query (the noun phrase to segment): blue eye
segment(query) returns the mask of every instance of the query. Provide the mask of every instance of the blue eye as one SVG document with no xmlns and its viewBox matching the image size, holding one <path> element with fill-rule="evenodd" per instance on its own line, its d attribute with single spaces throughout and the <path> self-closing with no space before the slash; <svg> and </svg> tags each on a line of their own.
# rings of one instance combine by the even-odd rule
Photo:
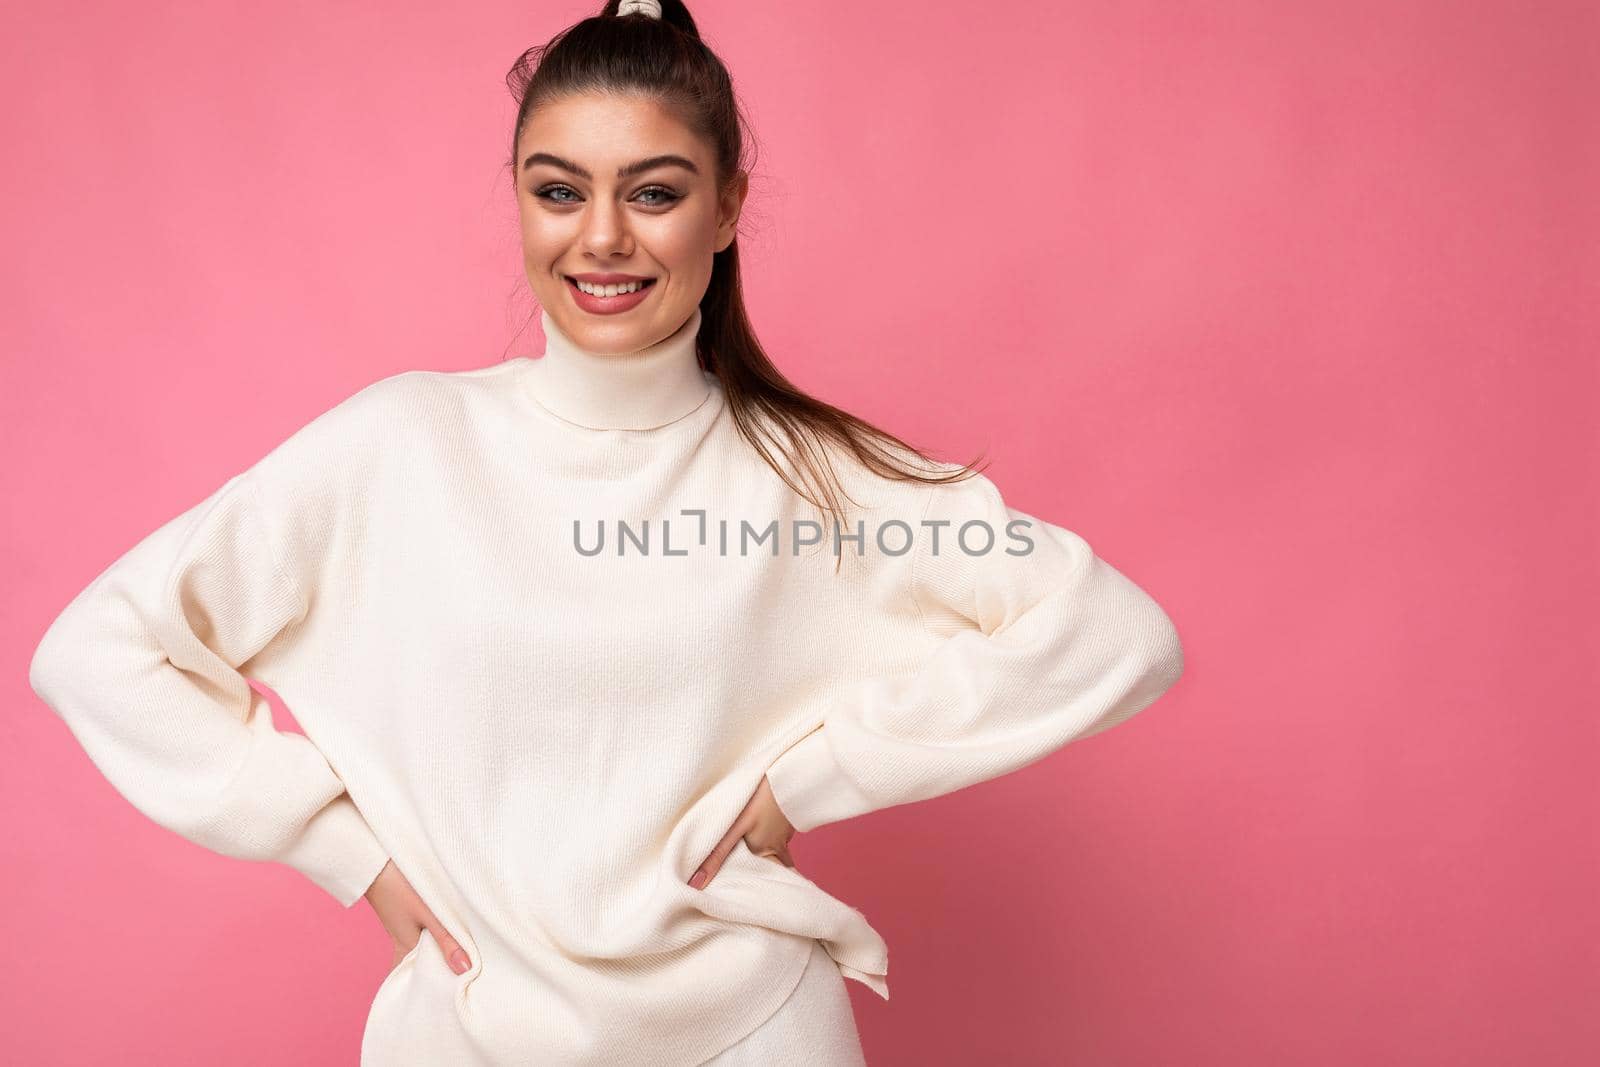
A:
<svg viewBox="0 0 1600 1067">
<path fill-rule="evenodd" d="M 665 206 L 680 200 L 682 196 L 663 186 L 649 186 L 639 192 L 638 197 L 644 197 L 648 194 L 660 194 L 654 199 L 648 199 L 641 201 L 648 206 Z M 543 186 L 534 192 L 534 196 L 558 204 L 570 204 L 577 200 L 554 196 L 558 192 L 575 193 L 569 186 L 558 184 Z"/>
<path fill-rule="evenodd" d="M 536 197 L 543 198 L 558 203 L 567 203 L 572 202 L 555 198 L 549 194 L 557 191 L 563 191 L 571 192 L 571 188 L 564 186 L 545 186 L 534 193 Z"/>
<path fill-rule="evenodd" d="M 644 194 L 653 192 L 663 194 L 663 198 L 652 202 L 657 205 L 663 205 L 672 203 L 681 198 L 681 196 L 664 187 L 658 186 L 652 186 L 640 191 L 641 198 Z"/>
</svg>

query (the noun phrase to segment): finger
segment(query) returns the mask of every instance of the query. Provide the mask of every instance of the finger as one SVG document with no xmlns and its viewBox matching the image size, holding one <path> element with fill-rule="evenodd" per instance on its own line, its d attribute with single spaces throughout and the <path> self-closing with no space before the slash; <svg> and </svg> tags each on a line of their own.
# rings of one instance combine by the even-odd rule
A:
<svg viewBox="0 0 1600 1067">
<path fill-rule="evenodd" d="M 787 844 L 770 849 L 764 850 L 756 854 L 761 857 L 774 860 L 788 867 L 796 867 L 793 859 L 789 852 Z"/>
<path fill-rule="evenodd" d="M 741 825 L 735 825 L 723 838 L 688 881 L 690 886 L 697 889 L 702 889 L 714 878 L 727 856 L 731 852 L 737 841 L 741 840 L 745 831 Z"/>
<path fill-rule="evenodd" d="M 459 975 L 470 969 L 471 963 L 467 954 L 460 944 L 434 919 L 428 925 L 428 929 L 434 938 L 452 971 Z"/>
</svg>

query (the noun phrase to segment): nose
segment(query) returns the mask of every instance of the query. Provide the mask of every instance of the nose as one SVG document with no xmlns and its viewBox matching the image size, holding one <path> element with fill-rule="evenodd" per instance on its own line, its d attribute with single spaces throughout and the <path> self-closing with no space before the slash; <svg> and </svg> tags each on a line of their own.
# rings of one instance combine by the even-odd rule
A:
<svg viewBox="0 0 1600 1067">
<path fill-rule="evenodd" d="M 601 258 L 608 258 L 614 255 L 630 256 L 632 248 L 631 235 L 628 231 L 626 216 L 622 206 L 610 200 L 597 198 L 585 216 L 581 240 L 583 250 Z"/>
</svg>

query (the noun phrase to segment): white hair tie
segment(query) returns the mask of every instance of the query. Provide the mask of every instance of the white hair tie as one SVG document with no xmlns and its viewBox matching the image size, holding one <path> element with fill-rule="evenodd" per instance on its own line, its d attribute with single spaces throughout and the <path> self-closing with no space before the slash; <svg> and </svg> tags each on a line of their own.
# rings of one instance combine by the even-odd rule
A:
<svg viewBox="0 0 1600 1067">
<path fill-rule="evenodd" d="M 655 19 L 662 19 L 662 10 L 659 0 L 621 0 L 617 12 L 618 17 L 632 13 L 640 13 Z"/>
</svg>

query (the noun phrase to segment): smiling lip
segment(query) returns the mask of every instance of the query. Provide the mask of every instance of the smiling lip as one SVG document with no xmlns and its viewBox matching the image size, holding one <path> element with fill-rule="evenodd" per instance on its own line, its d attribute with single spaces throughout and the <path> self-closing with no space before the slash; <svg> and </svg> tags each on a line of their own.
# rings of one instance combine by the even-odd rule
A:
<svg viewBox="0 0 1600 1067">
<path fill-rule="evenodd" d="M 636 281 L 653 281 L 654 279 L 648 276 L 638 276 L 616 273 L 585 273 L 565 276 L 590 284 L 598 285 L 621 284 Z"/>
<path fill-rule="evenodd" d="M 577 276 L 565 276 L 564 286 L 571 295 L 574 302 L 581 310 L 591 314 L 606 315 L 623 313 L 641 304 L 653 292 L 655 279 L 645 279 L 620 275 L 581 275 Z M 576 278 L 581 278 L 587 283 L 592 278 L 608 278 L 626 281 L 642 281 L 647 282 L 634 292 L 609 296 L 599 296 L 583 292 L 577 285 Z M 593 284 L 620 284 L 621 282 L 613 280 Z"/>
</svg>

